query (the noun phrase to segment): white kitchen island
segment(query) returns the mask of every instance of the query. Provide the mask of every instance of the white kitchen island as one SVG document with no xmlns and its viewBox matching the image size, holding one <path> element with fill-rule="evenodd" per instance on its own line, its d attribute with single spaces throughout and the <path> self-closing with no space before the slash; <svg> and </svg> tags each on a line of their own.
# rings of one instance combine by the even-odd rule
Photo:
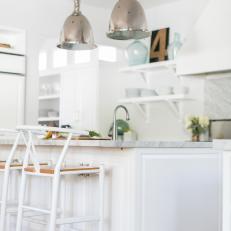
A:
<svg viewBox="0 0 231 231">
<path fill-rule="evenodd" d="M 222 150 L 218 148 L 213 149 L 213 143 L 169 142 L 124 142 L 126 143 L 107 141 L 72 141 L 68 156 L 65 164 L 104 164 L 106 168 L 105 197 L 105 231 L 220 231 L 222 226 L 222 177 Z M 97 177 L 71 177 L 62 186 L 61 194 L 65 200 L 60 199 L 60 206 L 64 207 L 64 211 L 69 214 L 73 212 L 78 215 L 89 214 L 97 214 L 98 203 L 97 198 L 98 191 L 97 186 Z M 64 141 L 45 141 L 39 140 L 37 147 L 41 154 L 41 160 L 50 160 L 54 162 Z M 30 185 L 34 190 L 30 200 L 42 207 L 49 198 L 49 182 L 42 181 L 38 178 L 36 182 Z M 5 152 L 12 141 L 1 138 L 0 143 L 1 148 L 0 158 L 4 159 Z M 79 226 L 79 230 L 96 231 L 94 224 L 86 226 Z M 21 145 L 18 155 L 23 153 L 24 147 Z M 44 230 L 44 226 L 40 226 L 38 230 Z M 28 230 L 34 230 L 33 224 Z"/>
</svg>

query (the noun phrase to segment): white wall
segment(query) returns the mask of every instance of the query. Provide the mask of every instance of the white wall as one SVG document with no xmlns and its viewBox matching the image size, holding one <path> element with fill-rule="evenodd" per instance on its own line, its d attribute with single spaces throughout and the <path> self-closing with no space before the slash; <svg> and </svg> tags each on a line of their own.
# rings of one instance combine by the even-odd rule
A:
<svg viewBox="0 0 231 231">
<path fill-rule="evenodd" d="M 119 54 L 120 63 L 112 64 L 102 63 L 100 70 L 100 82 L 101 92 L 100 99 L 101 117 L 100 126 L 104 134 L 106 134 L 112 121 L 114 108 L 117 104 L 119 99 L 124 97 L 124 89 L 132 87 L 137 88 L 142 88 L 146 86 L 144 82 L 140 76 L 127 76 L 129 75 L 119 73 L 118 71 L 121 66 L 127 65 L 122 49 Z M 130 123 L 132 127 L 138 134 L 139 139 L 144 140 L 151 140 L 155 139 L 162 140 L 172 140 L 189 139 L 188 135 L 185 131 L 183 122 L 179 120 L 168 105 L 163 103 L 160 103 L 151 105 L 151 119 L 149 123 L 146 123 L 141 113 L 132 105 L 127 105 L 131 115 L 131 119 Z M 185 38 L 192 28 L 194 24 L 207 2 L 207 0 L 202 1 L 180 1 L 173 4 L 168 4 L 152 9 L 147 10 L 147 16 L 149 24 L 151 30 L 167 27 L 170 27 L 171 31 L 171 35 L 175 32 L 180 32 L 183 37 Z M 204 114 L 204 81 L 202 80 L 189 78 L 185 79 L 181 82 L 178 78 L 171 73 L 167 72 L 168 73 L 156 73 L 151 76 L 151 86 L 156 89 L 168 86 L 179 86 L 180 83 L 190 88 L 190 94 L 195 101 L 183 103 L 184 115 L 197 114 Z M 119 46 L 122 47 L 126 47 L 128 43 L 127 42 Z M 151 42 L 147 41 L 145 42 L 148 44 Z"/>
</svg>

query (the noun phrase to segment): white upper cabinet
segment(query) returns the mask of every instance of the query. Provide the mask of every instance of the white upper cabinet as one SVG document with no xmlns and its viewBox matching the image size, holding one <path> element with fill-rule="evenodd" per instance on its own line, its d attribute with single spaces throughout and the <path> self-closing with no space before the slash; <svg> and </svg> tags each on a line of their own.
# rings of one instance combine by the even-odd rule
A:
<svg viewBox="0 0 231 231">
<path fill-rule="evenodd" d="M 16 75 L 4 74 L 0 74 L 0 105 L 1 109 L 0 118 L 0 128 L 14 128 L 18 125 L 20 125 L 24 123 L 24 101 L 25 81 L 25 77 L 21 77 Z"/>
<path fill-rule="evenodd" d="M 1 110 L 0 117 L 0 128 L 13 128 L 24 123 L 25 94 L 25 88 L 26 66 L 26 32 L 23 30 L 13 28 L 9 28 L 4 26 L 0 26 L 0 85 L 0 106 Z"/>
<path fill-rule="evenodd" d="M 23 75 L 25 75 L 25 56 L 21 56 L 9 54 L 0 53 L 0 71 L 2 72 L 13 73 Z"/>
<path fill-rule="evenodd" d="M 230 28 L 231 14 L 231 0 L 210 0 L 207 6 L 198 20 L 196 24 L 192 29 L 192 31 L 178 56 L 177 61 L 177 75 L 190 75 L 197 74 L 231 70 L 231 64 L 230 60 L 231 54 L 231 32 Z"/>
<path fill-rule="evenodd" d="M 98 99 L 98 66 L 88 64 L 88 66 L 80 67 L 74 70 L 66 71 L 61 74 L 61 81 L 60 104 L 60 119 L 61 125 L 65 125 L 69 124 L 79 129 L 94 130 L 98 129 L 97 115 Z"/>
</svg>

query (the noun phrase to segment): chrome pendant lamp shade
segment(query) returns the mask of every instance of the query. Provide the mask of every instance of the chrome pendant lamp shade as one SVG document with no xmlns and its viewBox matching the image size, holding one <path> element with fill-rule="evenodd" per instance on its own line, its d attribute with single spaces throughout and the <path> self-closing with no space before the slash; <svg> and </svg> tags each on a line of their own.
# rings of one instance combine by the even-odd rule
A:
<svg viewBox="0 0 231 231">
<path fill-rule="evenodd" d="M 57 48 L 60 48 L 70 50 L 90 50 L 96 48 L 97 46 L 95 45 L 93 33 L 91 26 L 88 20 L 80 11 L 80 4 L 79 0 L 74 0 L 75 6 L 74 12 L 67 18 L 64 24 L 61 34 L 60 39 L 60 43 Z"/>
<path fill-rule="evenodd" d="M 147 22 L 144 10 L 140 3 L 136 0 L 119 0 L 119 1 L 115 6 L 112 12 L 109 28 L 109 32 L 107 34 L 108 37 L 112 39 L 119 40 L 140 39 L 146 38 L 150 36 L 151 34 L 149 30 L 147 28 Z"/>
</svg>

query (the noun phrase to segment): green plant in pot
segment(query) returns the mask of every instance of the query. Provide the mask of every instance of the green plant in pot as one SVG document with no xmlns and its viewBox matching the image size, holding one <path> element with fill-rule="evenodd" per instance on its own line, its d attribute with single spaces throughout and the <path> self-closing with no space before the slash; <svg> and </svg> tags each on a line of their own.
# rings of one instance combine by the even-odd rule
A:
<svg viewBox="0 0 231 231">
<path fill-rule="evenodd" d="M 197 142 L 201 141 L 200 140 L 200 136 L 208 131 L 209 123 L 209 118 L 205 116 L 190 116 L 186 118 L 186 129 L 191 132 L 192 137 L 192 141 Z"/>
</svg>

